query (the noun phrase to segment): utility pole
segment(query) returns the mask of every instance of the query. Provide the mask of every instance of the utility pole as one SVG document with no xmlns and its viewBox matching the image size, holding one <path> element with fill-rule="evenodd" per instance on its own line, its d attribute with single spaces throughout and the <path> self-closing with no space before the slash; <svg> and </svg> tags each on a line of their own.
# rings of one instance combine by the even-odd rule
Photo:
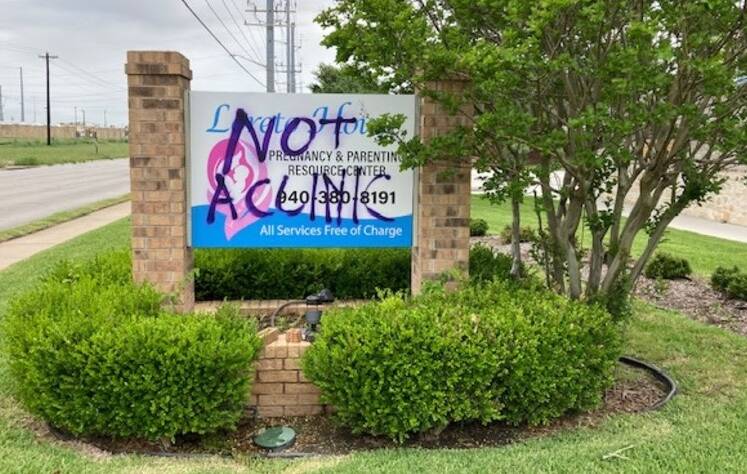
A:
<svg viewBox="0 0 747 474">
<path fill-rule="evenodd" d="M 25 113 L 24 92 L 23 69 L 23 67 L 19 67 L 20 79 L 20 94 L 21 116 L 21 122 L 24 123 L 25 121 Z"/>
<path fill-rule="evenodd" d="M 266 74 L 267 92 L 275 92 L 275 80 L 274 76 L 275 68 L 274 63 L 275 59 L 274 42 L 275 44 L 274 33 L 274 0 L 266 0 Z"/>
<path fill-rule="evenodd" d="M 291 13 L 291 5 L 290 0 L 286 0 L 285 9 L 286 40 L 286 62 L 287 66 L 286 71 L 286 91 L 290 93 L 294 92 L 292 88 L 293 65 L 292 60 L 292 47 Z"/>
<path fill-rule="evenodd" d="M 264 9 L 258 9 L 255 3 L 247 12 L 253 12 L 255 18 L 255 22 L 244 21 L 246 26 L 257 26 L 264 27 L 266 31 L 266 59 L 264 67 L 266 68 L 266 82 L 267 92 L 276 92 L 276 84 L 275 73 L 277 72 L 275 62 L 275 26 L 281 27 L 285 26 L 288 30 L 286 33 L 289 39 L 292 33 L 289 23 L 291 16 L 295 11 L 291 4 L 291 0 L 286 0 L 285 9 L 280 8 L 276 9 L 275 0 L 266 0 Z M 264 14 L 264 21 L 258 17 L 260 13 Z M 291 56 L 291 52 L 287 52 L 287 57 Z M 284 43 L 288 44 L 289 40 Z"/>
<path fill-rule="evenodd" d="M 291 86 L 289 87 L 291 88 L 290 92 L 295 93 L 297 92 L 296 85 L 296 72 L 295 49 L 295 22 L 290 24 L 290 59 L 289 63 L 291 72 L 289 77 Z"/>
<path fill-rule="evenodd" d="M 40 55 L 39 57 L 45 59 L 46 71 L 46 94 L 47 116 L 47 145 L 51 147 L 51 112 L 50 89 L 50 80 L 49 63 L 50 59 L 56 59 L 58 56 L 51 56 L 47 51 L 44 56 Z"/>
<path fill-rule="evenodd" d="M 0 122 L 4 122 L 3 105 L 2 90 L 2 86 L 0 84 Z"/>
<path fill-rule="evenodd" d="M 81 109 L 82 113 L 82 124 L 85 129 L 86 126 L 86 118 L 85 109 Z"/>
<path fill-rule="evenodd" d="M 21 76 L 21 123 L 25 122 L 26 120 L 26 107 L 23 102 L 23 67 L 19 67 L 18 70 Z"/>
<path fill-rule="evenodd" d="M 104 109 L 103 114 L 104 128 L 108 127 L 107 126 L 107 111 L 108 110 Z"/>
<path fill-rule="evenodd" d="M 74 106 L 74 124 L 77 129 L 78 121 L 77 106 Z"/>
</svg>

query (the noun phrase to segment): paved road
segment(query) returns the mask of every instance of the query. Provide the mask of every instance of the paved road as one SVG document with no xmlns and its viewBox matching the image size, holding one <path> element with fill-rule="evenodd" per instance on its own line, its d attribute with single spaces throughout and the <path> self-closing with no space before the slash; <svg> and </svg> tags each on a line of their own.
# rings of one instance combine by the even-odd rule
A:
<svg viewBox="0 0 747 474">
<path fill-rule="evenodd" d="M 127 159 L 95 161 L 77 164 L 69 164 L 10 170 L 0 170 L 0 230 L 11 228 L 46 217 L 57 212 L 75 209 L 101 200 L 120 196 L 130 191 L 129 166 Z"/>
<path fill-rule="evenodd" d="M 25 236 L 0 243 L 0 271 L 37 253 L 55 246 L 88 232 L 126 217 L 130 214 L 130 202 L 126 202 L 103 209 L 82 217 Z"/>
</svg>

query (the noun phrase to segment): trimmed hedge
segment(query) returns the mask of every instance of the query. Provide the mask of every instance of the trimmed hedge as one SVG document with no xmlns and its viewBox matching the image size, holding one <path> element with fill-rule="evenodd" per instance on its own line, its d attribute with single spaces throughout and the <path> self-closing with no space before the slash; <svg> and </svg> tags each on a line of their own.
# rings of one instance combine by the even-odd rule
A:
<svg viewBox="0 0 747 474">
<path fill-rule="evenodd" d="M 729 285 L 740 272 L 739 268 L 735 266 L 730 268 L 718 266 L 711 277 L 711 286 L 717 291 L 725 293 Z"/>
<path fill-rule="evenodd" d="M 376 297 L 378 291 L 409 291 L 411 263 L 409 249 L 341 249 L 329 250 L 307 249 L 236 249 L 216 250 L 201 249 L 195 251 L 195 291 L 198 300 L 281 299 L 302 298 L 328 287 L 338 299 L 367 299 Z M 131 255 L 128 250 L 106 253 L 85 263 L 63 262 L 56 266 L 46 278 L 61 281 L 70 281 L 84 277 L 97 279 L 107 283 L 130 284 Z M 509 279 L 511 258 L 479 243 L 470 250 L 470 274 L 475 281 L 483 281 L 495 278 Z"/>
<path fill-rule="evenodd" d="M 489 226 L 486 220 L 482 219 L 470 219 L 470 236 L 485 236 L 489 230 Z"/>
<path fill-rule="evenodd" d="M 530 226 L 522 226 L 520 230 L 520 243 L 532 242 L 537 240 L 536 231 Z M 503 229 L 500 234 L 501 241 L 507 244 L 512 242 L 513 238 L 513 231 L 511 226 L 507 225 Z"/>
<path fill-rule="evenodd" d="M 376 297 L 379 291 L 409 291 L 411 266 L 409 249 L 256 249 L 200 249 L 195 252 L 195 266 L 198 270 L 195 279 L 195 291 L 197 300 L 282 299 L 303 298 L 324 288 L 329 288 L 337 299 L 368 299 Z M 509 278 L 511 266 L 511 257 L 498 253 L 483 245 L 476 245 L 470 250 L 470 274 L 477 282 L 497 278 Z"/>
<path fill-rule="evenodd" d="M 729 284 L 726 291 L 727 296 L 731 298 L 747 301 L 747 273 L 741 273 L 734 277 Z"/>
<path fill-rule="evenodd" d="M 715 290 L 725 294 L 728 297 L 747 301 L 747 273 L 741 272 L 737 266 L 731 268 L 719 267 L 715 270 L 711 277 L 711 282 L 712 286 Z"/>
<path fill-rule="evenodd" d="M 495 279 L 507 280 L 511 278 L 510 273 L 512 266 L 512 259 L 510 255 L 497 252 L 485 245 L 479 243 L 471 247 L 469 257 L 469 272 L 470 280 L 474 282 L 480 282 L 489 281 Z M 524 273 L 522 268 L 522 275 Z"/>
<path fill-rule="evenodd" d="M 261 345 L 254 325 L 238 315 L 238 308 L 223 307 L 216 315 L 191 314 L 185 315 L 168 314 L 160 309 L 162 296 L 147 285 L 135 285 L 129 280 L 129 253 L 121 252 L 98 258 L 88 265 L 64 263 L 56 267 L 40 285 L 12 302 L 3 322 L 5 345 L 16 396 L 29 410 L 55 426 L 77 435 L 88 435 L 158 439 L 189 433 L 206 433 L 235 426 L 243 411 L 250 387 L 253 362 Z"/>
<path fill-rule="evenodd" d="M 684 258 L 676 257 L 668 253 L 658 252 L 654 257 L 647 265 L 644 272 L 647 277 L 653 279 L 659 278 L 669 280 L 684 278 L 690 275 L 692 272 L 689 262 Z"/>
<path fill-rule="evenodd" d="M 397 291 L 410 289 L 410 249 L 228 249 L 214 250 L 202 249 L 195 251 L 195 268 L 199 269 L 195 281 L 195 292 L 198 300 L 248 299 L 284 299 L 303 298 L 327 287 L 338 299 L 363 299 L 375 297 L 377 289 Z"/>
<path fill-rule="evenodd" d="M 511 423 L 543 424 L 572 410 L 587 410 L 600 403 L 605 389 L 612 385 L 614 368 L 621 349 L 620 331 L 608 313 L 598 307 L 575 302 L 537 288 L 524 288 L 496 280 L 486 284 L 472 285 L 454 293 L 432 288 L 410 301 L 399 295 L 389 295 L 381 301 L 354 308 L 335 309 L 326 313 L 321 333 L 302 359 L 303 373 L 321 389 L 323 401 L 336 407 L 337 420 L 355 432 L 386 436 L 401 441 L 414 433 L 441 428 L 451 422 L 474 420 L 484 423 L 501 420 Z"/>
</svg>

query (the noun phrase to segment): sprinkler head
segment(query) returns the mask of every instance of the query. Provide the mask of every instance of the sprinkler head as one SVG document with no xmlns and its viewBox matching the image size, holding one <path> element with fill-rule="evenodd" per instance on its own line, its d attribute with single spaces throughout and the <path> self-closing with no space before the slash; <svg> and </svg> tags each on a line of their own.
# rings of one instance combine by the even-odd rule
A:
<svg viewBox="0 0 747 474">
<path fill-rule="evenodd" d="M 291 427 L 285 426 L 268 427 L 261 431 L 258 435 L 254 437 L 254 443 L 259 447 L 273 451 L 279 451 L 288 448 L 295 442 L 296 436 L 296 432 Z"/>
</svg>

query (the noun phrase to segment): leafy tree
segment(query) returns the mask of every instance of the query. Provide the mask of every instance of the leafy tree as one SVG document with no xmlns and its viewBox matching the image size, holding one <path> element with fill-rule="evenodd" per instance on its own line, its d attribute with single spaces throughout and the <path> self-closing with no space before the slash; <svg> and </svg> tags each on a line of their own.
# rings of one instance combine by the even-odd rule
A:
<svg viewBox="0 0 747 474">
<path fill-rule="evenodd" d="M 321 63 L 314 73 L 316 80 L 310 87 L 312 93 L 388 93 L 388 88 L 384 85 L 382 85 L 377 77 L 364 69 L 360 69 L 348 64 L 335 65 Z"/>
<path fill-rule="evenodd" d="M 403 117 L 383 116 L 369 128 L 384 142 L 399 142 L 406 166 L 419 166 L 429 161 L 479 156 L 478 165 L 500 171 L 493 184 L 494 199 L 509 199 L 526 182 L 540 186 L 539 216 L 546 226 L 545 252 L 550 285 L 573 298 L 603 299 L 627 294 L 628 285 L 637 279 L 673 218 L 689 205 L 700 204 L 721 189 L 720 172 L 747 161 L 747 89 L 734 81 L 747 70 L 746 0 L 636 0 L 340 0 L 316 19 L 331 30 L 323 44 L 337 48 L 337 60 L 355 65 L 383 78 L 390 89 L 410 85 L 455 112 L 474 106 L 471 125 L 423 143 L 398 131 Z M 467 80 L 467 89 L 458 95 L 433 87 L 433 81 L 446 78 Z M 585 227 L 591 235 L 588 276 L 582 279 L 581 243 L 577 237 Z M 632 241 L 642 232 L 648 233 L 648 243 L 639 258 L 631 258 Z M 630 203 L 629 217 L 623 221 L 623 208 Z"/>
</svg>

